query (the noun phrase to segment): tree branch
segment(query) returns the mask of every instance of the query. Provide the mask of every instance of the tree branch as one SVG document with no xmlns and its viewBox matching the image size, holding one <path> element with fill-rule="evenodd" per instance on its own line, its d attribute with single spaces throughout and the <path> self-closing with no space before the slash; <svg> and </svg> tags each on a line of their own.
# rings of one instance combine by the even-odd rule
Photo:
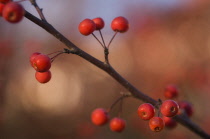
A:
<svg viewBox="0 0 210 139">
<path fill-rule="evenodd" d="M 49 33 L 53 35 L 54 36 L 68 47 L 70 52 L 79 56 L 83 58 L 99 68 L 106 72 L 112 77 L 129 91 L 135 97 L 145 102 L 153 104 L 155 107 L 158 102 L 159 101 L 157 101 L 143 93 L 136 88 L 111 67 L 111 65 L 104 63 L 97 59 L 80 49 L 74 44 L 60 33 L 56 30 L 53 26 L 46 22 L 44 22 L 33 15 L 26 11 L 25 17 L 44 29 Z M 198 126 L 194 123 L 188 118 L 181 116 L 175 116 L 174 119 L 190 130 L 198 135 L 203 138 L 210 139 L 210 135 L 208 134 Z"/>
</svg>

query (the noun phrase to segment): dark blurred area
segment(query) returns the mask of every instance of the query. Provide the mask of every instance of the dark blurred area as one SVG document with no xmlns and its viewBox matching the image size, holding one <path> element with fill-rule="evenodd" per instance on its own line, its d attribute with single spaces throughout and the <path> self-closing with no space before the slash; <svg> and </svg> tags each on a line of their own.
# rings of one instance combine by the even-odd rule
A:
<svg viewBox="0 0 210 139">
<path fill-rule="evenodd" d="M 37 0 L 37 2 L 43 10 L 48 22 L 79 47 L 98 59 L 104 61 L 103 50 L 97 41 L 91 36 L 82 36 L 78 30 L 78 25 L 83 19 L 88 18 L 102 17 L 105 22 L 105 27 L 102 31 L 104 37 L 107 45 L 114 32 L 110 29 L 110 24 L 113 19 L 118 16 L 124 16 L 129 20 L 130 28 L 126 33 L 118 34 L 110 46 L 110 62 L 117 71 L 137 88 L 146 94 L 156 99 L 165 99 L 163 94 L 165 87 L 169 84 L 176 84 L 180 91 L 178 100 L 185 100 L 191 102 L 195 111 L 191 119 L 209 133 L 210 133 L 209 121 L 210 111 L 208 112 L 210 93 L 210 0 L 204 0 L 132 0 L 128 1 L 124 0 L 109 0 L 103 1 L 91 0 L 87 1 L 65 0 L 61 1 L 53 0 L 47 1 Z M 90 119 L 90 115 L 93 110 L 98 107 L 109 108 L 114 101 L 120 96 L 120 92 L 127 92 L 121 85 L 104 72 L 78 56 L 63 54 L 56 58 L 51 67 L 52 77 L 51 82 L 44 84 L 38 83 L 34 77 L 35 71 L 30 65 L 29 60 L 30 55 L 34 52 L 39 52 L 46 54 L 61 50 L 66 47 L 51 35 L 41 28 L 25 18 L 19 24 L 10 24 L 0 17 L 0 139 L 109 139 L 125 139 L 130 138 L 135 139 L 139 138 L 150 139 L 164 139 L 168 138 L 175 139 L 197 139 L 199 137 L 184 127 L 179 125 L 173 130 L 165 130 L 159 133 L 154 133 L 149 129 L 148 122 L 142 121 L 137 115 L 137 107 L 144 102 L 133 98 L 125 98 L 123 105 L 123 117 L 127 123 L 125 130 L 121 133 L 115 133 L 110 130 L 108 124 L 102 127 L 98 127 L 92 124 Z M 36 16 L 38 15 L 33 6 L 27 1 L 22 2 L 24 8 Z M 117 116 L 118 107 L 111 112 L 111 117 Z M 95 33 L 99 38 L 99 33 Z"/>
</svg>

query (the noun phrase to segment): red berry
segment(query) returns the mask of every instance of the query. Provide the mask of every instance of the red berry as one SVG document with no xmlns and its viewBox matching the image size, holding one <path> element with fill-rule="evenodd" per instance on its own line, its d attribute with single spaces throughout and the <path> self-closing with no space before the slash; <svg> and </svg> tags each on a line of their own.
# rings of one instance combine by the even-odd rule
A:
<svg viewBox="0 0 210 139">
<path fill-rule="evenodd" d="M 118 17 L 115 18 L 115 20 L 114 18 L 111 24 L 111 26 L 112 30 L 117 31 L 122 33 L 127 31 L 129 28 L 129 24 L 127 19 L 121 16 Z"/>
<path fill-rule="evenodd" d="M 2 16 L 3 9 L 5 5 L 6 4 L 0 3 L 0 16 Z"/>
<path fill-rule="evenodd" d="M 79 24 L 78 28 L 81 34 L 85 35 L 85 36 L 89 35 L 94 32 L 96 28 L 96 24 L 90 19 L 86 19 L 84 20 Z"/>
<path fill-rule="evenodd" d="M 175 128 L 177 126 L 177 122 L 171 118 L 169 117 L 165 117 L 164 115 L 163 120 L 164 122 L 166 127 L 170 129 Z"/>
<path fill-rule="evenodd" d="M 164 96 L 168 99 L 172 99 L 178 96 L 178 90 L 176 86 L 172 85 L 168 85 L 165 89 Z"/>
<path fill-rule="evenodd" d="M 48 83 L 46 82 L 50 81 L 51 77 L 51 73 L 49 70 L 45 72 L 37 72 L 36 71 L 35 76 L 38 82 L 43 83 Z"/>
<path fill-rule="evenodd" d="M 105 24 L 102 18 L 98 17 L 99 18 L 94 18 L 93 21 L 96 25 L 96 30 L 101 30 L 104 26 Z"/>
<path fill-rule="evenodd" d="M 96 124 L 94 125 L 99 125 L 100 126 L 106 124 L 109 120 L 109 116 L 106 110 L 102 108 L 98 108 L 96 109 L 92 112 L 91 117 L 92 123 Z"/>
<path fill-rule="evenodd" d="M 40 72 L 44 72 L 49 70 L 51 66 L 51 59 L 46 55 L 40 54 L 36 56 L 35 57 L 33 61 L 33 66 L 36 71 Z"/>
<path fill-rule="evenodd" d="M 4 19 L 8 21 L 9 22 L 13 23 L 17 23 L 22 20 L 23 16 L 24 16 L 25 12 L 24 8 L 19 4 L 15 2 L 10 2 L 4 5 L 6 6 L 4 7 L 2 15 L 3 15 Z"/>
<path fill-rule="evenodd" d="M 152 118 L 152 116 L 153 118 L 155 114 L 155 110 L 154 106 L 149 103 L 143 103 L 145 104 L 141 104 L 138 109 L 138 114 L 140 118 L 144 120 L 148 120 Z"/>
<path fill-rule="evenodd" d="M 159 117 L 154 117 L 150 119 L 149 124 L 150 129 L 155 132 L 159 132 L 163 129 L 165 125 L 163 119 Z"/>
<path fill-rule="evenodd" d="M 123 131 L 125 127 L 125 120 L 124 120 L 120 118 L 117 117 L 113 118 L 110 122 L 110 128 L 112 131 L 119 132 Z"/>
<path fill-rule="evenodd" d="M 35 53 L 31 54 L 30 59 L 31 66 L 34 67 L 33 62 L 36 56 L 42 53 L 37 52 L 33 52 Z"/>
<path fill-rule="evenodd" d="M 175 116 L 178 112 L 179 108 L 179 106 L 175 101 L 171 100 L 167 100 L 163 102 L 160 108 L 161 113 L 165 116 L 167 117 L 171 117 Z"/>
<path fill-rule="evenodd" d="M 178 104 L 180 108 L 180 110 L 182 110 L 190 117 L 191 117 L 194 111 L 192 106 L 189 102 L 185 101 L 182 101 L 178 103 Z"/>
<path fill-rule="evenodd" d="M 0 3 L 7 3 L 11 1 L 12 0 L 0 0 Z"/>
</svg>

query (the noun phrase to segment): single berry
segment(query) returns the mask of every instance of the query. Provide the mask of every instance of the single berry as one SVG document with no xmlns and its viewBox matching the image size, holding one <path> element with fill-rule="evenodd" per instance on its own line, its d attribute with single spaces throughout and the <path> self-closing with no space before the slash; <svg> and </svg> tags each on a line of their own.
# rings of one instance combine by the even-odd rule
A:
<svg viewBox="0 0 210 139">
<path fill-rule="evenodd" d="M 192 106 L 189 102 L 185 101 L 182 101 L 178 103 L 178 104 L 180 108 L 180 110 L 181 110 L 187 114 L 187 116 L 191 117 L 192 116 L 194 111 Z"/>
<path fill-rule="evenodd" d="M 164 95 L 167 99 L 172 99 L 178 96 L 178 90 L 176 86 L 174 85 L 169 85 L 165 88 Z"/>
<path fill-rule="evenodd" d="M 36 56 L 35 57 L 33 60 L 33 66 L 36 71 L 40 72 L 44 72 L 49 70 L 51 66 L 51 60 L 48 56 L 43 54 L 40 54 Z"/>
<path fill-rule="evenodd" d="M 113 31 L 117 31 L 122 33 L 127 31 L 129 28 L 129 24 L 127 19 L 121 16 L 118 17 L 115 18 L 115 20 L 114 18 L 111 24 L 111 27 Z"/>
<path fill-rule="evenodd" d="M 51 73 L 49 70 L 45 72 L 36 72 L 35 74 L 35 78 L 36 78 L 38 82 L 42 83 L 46 83 L 50 81 L 51 77 Z"/>
<path fill-rule="evenodd" d="M 125 120 L 124 120 L 120 118 L 117 117 L 113 118 L 110 122 L 110 128 L 112 131 L 119 132 L 123 131 L 125 127 Z"/>
<path fill-rule="evenodd" d="M 5 5 L 6 4 L 0 3 L 0 16 L 2 16 L 3 9 Z"/>
<path fill-rule="evenodd" d="M 163 120 L 165 124 L 165 128 L 166 127 L 170 129 L 175 128 L 177 126 L 177 122 L 171 118 L 169 117 L 165 117 L 164 115 Z"/>
<path fill-rule="evenodd" d="M 2 14 L 5 20 L 6 20 L 11 23 L 17 23 L 22 20 L 23 16 L 24 16 L 25 12 L 24 8 L 19 4 L 15 2 L 10 2 L 6 4 L 5 4 Z"/>
<path fill-rule="evenodd" d="M 109 120 L 109 116 L 106 110 L 102 108 L 98 108 L 94 110 L 91 115 L 91 119 L 93 124 L 101 126 L 102 125 L 106 124 Z"/>
<path fill-rule="evenodd" d="M 12 0 L 0 0 L 0 3 L 7 3 L 11 1 Z"/>
<path fill-rule="evenodd" d="M 153 118 L 155 114 L 155 110 L 154 106 L 149 103 L 143 103 L 145 104 L 141 104 L 138 108 L 138 112 L 137 110 L 138 114 L 138 115 L 141 119 L 145 120 L 148 120 L 152 118 L 152 116 Z"/>
<path fill-rule="evenodd" d="M 36 56 L 42 53 L 37 52 L 33 52 L 35 53 L 31 54 L 30 59 L 30 63 L 32 67 L 34 67 L 33 62 Z"/>
<path fill-rule="evenodd" d="M 175 101 L 171 100 L 167 100 L 163 102 L 160 108 L 161 113 L 165 116 L 167 117 L 171 117 L 175 116 L 178 112 L 179 108 L 179 106 Z"/>
<path fill-rule="evenodd" d="M 79 24 L 78 28 L 81 34 L 85 35 L 85 36 L 89 35 L 94 32 L 96 28 L 96 24 L 90 19 L 86 19 L 84 20 Z"/>
<path fill-rule="evenodd" d="M 94 18 L 93 21 L 94 22 L 96 26 L 96 30 L 100 30 L 103 29 L 103 28 L 105 24 L 102 18 L 98 17 L 99 18 Z"/>
<path fill-rule="evenodd" d="M 150 129 L 155 132 L 159 132 L 163 129 L 165 125 L 163 119 L 159 117 L 154 117 L 150 119 L 149 124 Z"/>
</svg>

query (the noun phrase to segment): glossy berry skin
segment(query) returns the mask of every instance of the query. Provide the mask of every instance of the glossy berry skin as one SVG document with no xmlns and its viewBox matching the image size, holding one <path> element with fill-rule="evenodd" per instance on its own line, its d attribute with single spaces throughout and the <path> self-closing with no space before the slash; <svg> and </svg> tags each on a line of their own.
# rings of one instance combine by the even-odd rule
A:
<svg viewBox="0 0 210 139">
<path fill-rule="evenodd" d="M 11 1 L 12 0 L 0 0 L 0 3 L 7 3 Z"/>
<path fill-rule="evenodd" d="M 6 4 L 0 3 L 0 16 L 2 16 L 3 9 L 5 5 Z"/>
<path fill-rule="evenodd" d="M 42 53 L 37 52 L 33 52 L 35 53 L 31 54 L 30 59 L 30 63 L 32 67 L 34 67 L 33 62 L 36 56 Z"/>
<path fill-rule="evenodd" d="M 40 54 L 36 56 L 35 57 L 33 61 L 33 66 L 36 71 L 40 72 L 44 72 L 49 70 L 51 66 L 51 60 L 48 56 L 43 54 Z"/>
<path fill-rule="evenodd" d="M 109 116 L 106 110 L 102 108 L 98 108 L 94 110 L 91 115 L 91 119 L 92 123 L 96 125 L 101 126 L 105 124 L 109 121 Z"/>
<path fill-rule="evenodd" d="M 164 115 L 163 120 L 165 124 L 165 128 L 166 127 L 170 129 L 172 129 L 176 127 L 177 126 L 177 122 L 171 118 L 169 117 L 165 117 Z"/>
<path fill-rule="evenodd" d="M 114 18 L 111 24 L 111 27 L 113 31 L 122 32 L 120 33 L 126 32 L 129 28 L 129 24 L 127 19 L 121 16 L 118 17 L 115 18 L 115 20 Z"/>
<path fill-rule="evenodd" d="M 163 119 L 159 117 L 154 117 L 150 119 L 149 124 L 150 129 L 155 132 L 159 132 L 162 131 L 165 125 Z"/>
<path fill-rule="evenodd" d="M 79 24 L 78 28 L 81 34 L 85 35 L 85 36 L 89 35 L 94 32 L 96 28 L 96 24 L 90 19 L 86 19 L 84 20 Z"/>
<path fill-rule="evenodd" d="M 164 94 L 165 98 L 169 99 L 173 99 L 177 97 L 178 95 L 178 90 L 176 86 L 174 85 L 168 85 L 165 89 Z"/>
<path fill-rule="evenodd" d="M 12 23 L 17 23 L 21 21 L 25 13 L 25 11 L 23 7 L 19 4 L 15 2 L 10 2 L 6 4 L 5 4 L 2 15 L 3 15 L 4 19 L 9 22 Z"/>
<path fill-rule="evenodd" d="M 160 108 L 160 110 L 162 114 L 163 115 L 167 117 L 171 117 L 175 116 L 178 112 L 179 110 L 179 106 L 175 101 L 171 100 L 167 100 L 163 102 Z"/>
<path fill-rule="evenodd" d="M 105 24 L 103 19 L 99 17 L 98 18 L 94 18 L 93 21 L 96 25 L 96 30 L 100 30 L 103 29 Z"/>
<path fill-rule="evenodd" d="M 188 117 L 191 117 L 192 116 L 194 111 L 192 106 L 189 102 L 185 101 L 182 101 L 178 103 L 178 104 L 180 108 L 180 110 L 182 110 L 186 113 Z"/>
<path fill-rule="evenodd" d="M 110 129 L 115 132 L 122 132 L 124 130 L 125 126 L 126 125 L 125 120 L 124 120 L 120 118 L 117 117 L 113 118 L 110 122 Z"/>
<path fill-rule="evenodd" d="M 155 109 L 153 105 L 149 103 L 143 103 L 145 104 L 141 104 L 138 108 L 138 111 L 137 112 L 139 117 L 144 120 L 148 120 L 152 118 L 153 116 L 154 118 L 155 113 Z"/>
<path fill-rule="evenodd" d="M 36 72 L 35 75 L 36 80 L 41 83 L 46 83 L 50 81 L 51 77 L 51 73 L 49 70 L 45 72 Z"/>
</svg>

